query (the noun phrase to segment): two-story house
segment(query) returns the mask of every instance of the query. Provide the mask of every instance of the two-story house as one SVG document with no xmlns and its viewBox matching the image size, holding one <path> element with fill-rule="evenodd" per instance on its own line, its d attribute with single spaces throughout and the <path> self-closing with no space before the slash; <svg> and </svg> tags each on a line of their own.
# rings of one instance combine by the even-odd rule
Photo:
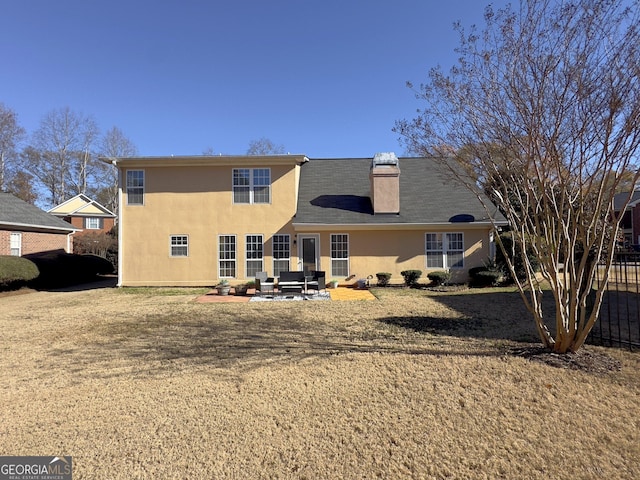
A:
<svg viewBox="0 0 640 480">
<path fill-rule="evenodd" d="M 54 207 L 46 212 L 62 219 L 76 227 L 81 233 L 92 232 L 99 232 L 108 233 L 114 227 L 115 223 L 116 215 L 98 202 L 83 194 L 79 194 Z"/>
<path fill-rule="evenodd" d="M 137 157 L 108 159 L 118 168 L 120 177 L 119 240 L 119 286 L 202 286 L 213 285 L 223 278 L 240 281 L 253 278 L 258 271 L 265 271 L 274 276 L 285 270 L 324 270 L 328 279 L 362 278 L 381 272 L 390 272 L 396 281 L 402 281 L 400 272 L 409 269 L 427 271 L 449 269 L 456 281 L 466 281 L 468 268 L 482 265 L 493 253 L 493 227 L 478 199 L 457 182 L 438 162 L 428 158 L 398 158 L 390 152 L 370 158 L 350 159 L 310 159 L 303 155 L 243 156 Z"/>
</svg>

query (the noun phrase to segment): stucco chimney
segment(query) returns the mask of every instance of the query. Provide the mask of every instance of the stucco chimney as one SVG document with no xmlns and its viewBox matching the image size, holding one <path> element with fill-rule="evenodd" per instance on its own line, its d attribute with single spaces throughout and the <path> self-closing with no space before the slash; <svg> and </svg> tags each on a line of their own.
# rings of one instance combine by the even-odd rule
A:
<svg viewBox="0 0 640 480">
<path fill-rule="evenodd" d="M 374 156 L 371 166 L 370 174 L 371 190 L 371 198 L 374 214 L 396 214 L 400 212 L 400 202 L 399 179 L 400 172 L 399 165 L 399 160 L 393 152 L 379 153 Z"/>
</svg>

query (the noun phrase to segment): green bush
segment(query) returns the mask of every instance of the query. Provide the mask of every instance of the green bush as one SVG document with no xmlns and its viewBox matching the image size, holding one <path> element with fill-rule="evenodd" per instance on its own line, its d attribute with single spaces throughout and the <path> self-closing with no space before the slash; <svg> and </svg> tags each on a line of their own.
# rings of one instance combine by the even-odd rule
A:
<svg viewBox="0 0 640 480">
<path fill-rule="evenodd" d="M 483 266 L 484 267 L 476 267 L 469 269 L 470 286 L 475 287 L 485 287 L 497 285 L 502 277 L 502 272 L 497 270 L 488 268 Z"/>
<path fill-rule="evenodd" d="M 391 278 L 392 274 L 387 272 L 378 272 L 380 273 L 376 273 L 377 281 L 377 285 L 381 287 L 387 286 L 388 285 Z"/>
<path fill-rule="evenodd" d="M 451 273 L 448 271 L 435 271 L 427 273 L 427 277 L 435 286 L 446 285 L 449 281 L 451 277 Z"/>
<path fill-rule="evenodd" d="M 511 259 L 513 263 L 515 272 L 517 279 L 522 280 L 526 279 L 527 275 L 527 268 L 522 259 L 520 246 L 516 243 L 514 249 L 514 241 L 512 232 L 506 232 L 499 235 L 506 252 L 515 252 Z M 515 282 L 508 267 L 507 261 L 501 248 L 499 246 L 496 250 L 496 258 L 495 263 L 497 268 L 503 272 L 505 277 L 512 283 Z M 532 248 L 527 248 L 527 257 L 534 269 L 534 271 L 538 271 L 540 263 Z"/>
<path fill-rule="evenodd" d="M 67 286 L 95 280 L 97 275 L 108 274 L 113 272 L 113 265 L 107 260 L 96 255 L 84 255 L 68 254 L 61 250 L 28 255 L 24 257 L 32 261 L 37 267 L 41 274 L 30 283 L 37 288 L 54 288 Z"/>
<path fill-rule="evenodd" d="M 403 275 L 405 285 L 409 287 L 415 287 L 418 283 L 418 281 L 422 274 L 422 270 L 406 270 L 401 272 L 402 277 Z"/>
<path fill-rule="evenodd" d="M 11 290 L 18 289 L 26 285 L 31 281 L 38 277 L 39 271 L 36 265 L 32 262 L 25 258 L 14 256 L 0 256 L 0 290 Z"/>
</svg>

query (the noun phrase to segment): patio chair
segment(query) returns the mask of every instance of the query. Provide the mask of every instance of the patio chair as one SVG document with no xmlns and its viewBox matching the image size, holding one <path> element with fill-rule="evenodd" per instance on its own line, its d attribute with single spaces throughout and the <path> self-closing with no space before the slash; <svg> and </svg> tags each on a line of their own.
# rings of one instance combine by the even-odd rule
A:
<svg viewBox="0 0 640 480">
<path fill-rule="evenodd" d="M 310 290 L 315 290 L 319 293 L 321 289 L 326 291 L 326 280 L 324 271 L 311 271 L 312 280 L 307 281 L 307 288 Z"/>
<path fill-rule="evenodd" d="M 255 276 L 256 287 L 255 285 L 256 292 L 260 292 L 260 294 L 264 294 L 268 292 L 272 294 L 274 293 L 275 281 L 273 277 L 268 277 L 267 272 L 257 272 Z"/>
</svg>

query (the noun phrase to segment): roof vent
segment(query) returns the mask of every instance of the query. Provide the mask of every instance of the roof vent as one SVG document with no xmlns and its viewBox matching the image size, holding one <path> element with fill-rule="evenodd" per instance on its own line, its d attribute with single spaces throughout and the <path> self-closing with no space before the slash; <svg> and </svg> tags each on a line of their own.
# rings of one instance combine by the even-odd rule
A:
<svg viewBox="0 0 640 480">
<path fill-rule="evenodd" d="M 383 153 L 378 153 L 374 156 L 371 169 L 380 167 L 384 168 L 393 167 L 398 167 L 399 161 L 395 153 L 391 152 L 387 152 Z"/>
</svg>

